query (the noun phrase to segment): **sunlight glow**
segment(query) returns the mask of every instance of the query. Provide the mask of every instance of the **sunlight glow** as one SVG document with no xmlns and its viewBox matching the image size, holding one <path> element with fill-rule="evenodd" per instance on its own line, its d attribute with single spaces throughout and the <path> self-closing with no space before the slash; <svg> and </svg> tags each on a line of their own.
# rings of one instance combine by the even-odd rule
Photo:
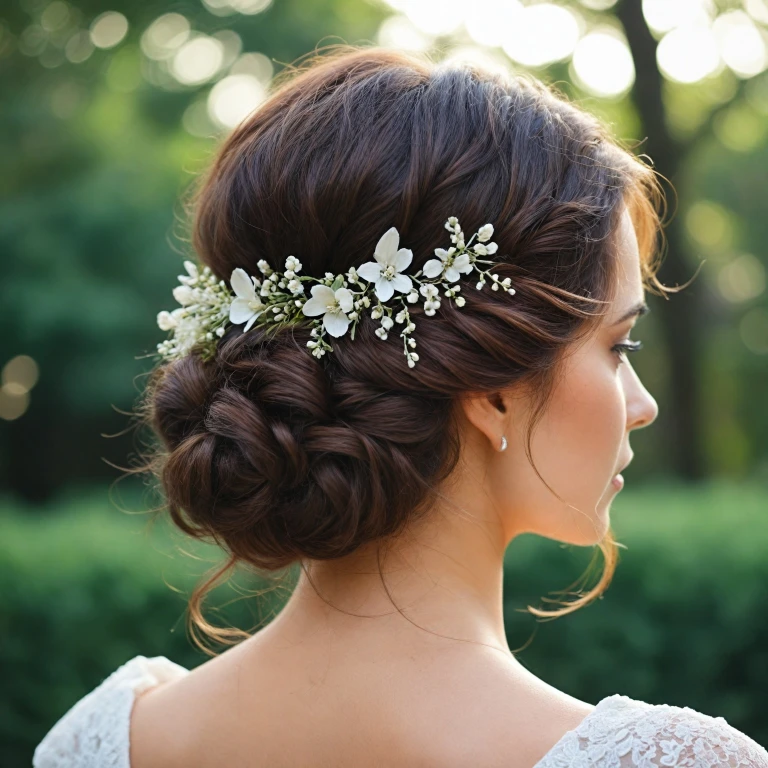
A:
<svg viewBox="0 0 768 768">
<path fill-rule="evenodd" d="M 203 35 L 199 35 L 184 43 L 175 54 L 170 67 L 171 72 L 178 81 L 186 85 L 198 85 L 211 79 L 220 69 L 224 61 L 224 46 L 219 40 Z"/>
<path fill-rule="evenodd" d="M 219 16 L 223 16 L 238 13 L 245 15 L 255 15 L 265 10 L 272 4 L 272 0 L 203 0 L 203 4 L 210 13 Z"/>
<path fill-rule="evenodd" d="M 377 43 L 384 47 L 396 48 L 401 50 L 426 51 L 433 43 L 433 37 L 423 32 L 413 24 L 411 20 L 403 14 L 396 14 L 385 19 L 380 26 L 377 35 Z"/>
<path fill-rule="evenodd" d="M 471 6 L 464 0 L 399 0 L 388 3 L 404 13 L 417 28 L 426 34 L 436 36 L 449 34 L 457 30 L 464 21 L 465 16 Z"/>
<path fill-rule="evenodd" d="M 764 292 L 766 285 L 765 267 L 754 255 L 747 253 L 739 256 L 729 263 L 722 267 L 718 275 L 718 286 L 723 297 L 734 303 L 743 302 L 755 298 Z"/>
<path fill-rule="evenodd" d="M 572 64 L 573 74 L 583 87 L 596 95 L 606 97 L 617 97 L 627 92 L 632 86 L 635 80 L 635 69 L 630 49 L 622 36 L 613 29 L 606 28 L 593 31 L 580 39 L 573 54 Z"/>
<path fill-rule="evenodd" d="M 657 62 L 660 69 L 667 78 L 682 83 L 693 83 L 715 73 L 721 65 L 718 43 L 711 28 L 703 24 L 693 24 L 675 28 L 664 36 L 657 46 Z"/>
<path fill-rule="evenodd" d="M 515 61 L 527 67 L 539 67 L 565 59 L 573 53 L 581 33 L 580 21 L 571 10 L 551 3 L 540 3 L 525 7 L 515 18 L 516 23 L 507 30 L 503 44 L 504 51 Z"/>
<path fill-rule="evenodd" d="M 95 18 L 90 27 L 90 33 L 91 39 L 94 45 L 99 48 L 106 49 L 114 47 L 122 41 L 126 35 L 128 30 L 128 22 L 126 18 L 123 14 L 118 12 L 108 11 Z"/>
<path fill-rule="evenodd" d="M 466 14 L 465 25 L 467 32 L 474 41 L 479 44 L 492 47 L 501 46 L 509 31 L 515 25 L 518 14 L 524 9 L 522 3 L 518 0 L 477 0 Z"/>
<path fill-rule="evenodd" d="M 743 0 L 743 4 L 746 11 L 752 18 L 761 23 L 768 25 L 768 4 L 763 0 Z"/>
<path fill-rule="evenodd" d="M 248 74 L 237 74 L 225 77 L 212 88 L 208 100 L 208 111 L 212 119 L 223 128 L 233 128 L 245 118 L 265 99 L 267 94 L 265 86 L 255 76 Z"/>
<path fill-rule="evenodd" d="M 161 60 L 169 58 L 188 38 L 190 34 L 190 25 L 188 21 L 183 15 L 176 13 L 167 13 L 157 18 L 143 33 L 140 40 L 140 46 L 144 54 L 148 57 L 155 60 Z"/>
<path fill-rule="evenodd" d="M 257 52 L 249 52 L 241 55 L 230 69 L 229 74 L 249 74 L 255 77 L 264 85 L 268 85 L 272 78 L 274 73 L 274 67 L 272 61 L 264 54 Z"/>
<path fill-rule="evenodd" d="M 647 24 L 653 31 L 660 34 L 670 31 L 678 27 L 699 24 L 710 25 L 717 10 L 711 0 L 643 0 L 642 5 L 643 13 Z"/>
<path fill-rule="evenodd" d="M 591 10 L 602 11 L 610 9 L 616 4 L 617 0 L 580 0 L 581 5 Z"/>
<path fill-rule="evenodd" d="M 722 57 L 726 64 L 738 75 L 746 79 L 760 73 L 768 67 L 768 56 L 766 50 L 766 44 L 763 37 L 750 17 L 741 10 L 733 10 L 722 14 L 716 19 L 713 25 L 713 33 L 719 44 Z"/>
</svg>

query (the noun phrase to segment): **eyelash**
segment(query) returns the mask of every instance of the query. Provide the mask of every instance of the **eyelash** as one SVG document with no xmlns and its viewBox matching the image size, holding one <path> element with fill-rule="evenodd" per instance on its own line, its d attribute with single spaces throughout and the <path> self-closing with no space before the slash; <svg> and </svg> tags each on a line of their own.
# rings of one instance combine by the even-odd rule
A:
<svg viewBox="0 0 768 768">
<path fill-rule="evenodd" d="M 633 342 L 622 342 L 615 345 L 612 349 L 621 359 L 622 354 L 629 352 L 635 352 L 642 349 L 643 345 L 641 341 L 635 341 Z"/>
</svg>

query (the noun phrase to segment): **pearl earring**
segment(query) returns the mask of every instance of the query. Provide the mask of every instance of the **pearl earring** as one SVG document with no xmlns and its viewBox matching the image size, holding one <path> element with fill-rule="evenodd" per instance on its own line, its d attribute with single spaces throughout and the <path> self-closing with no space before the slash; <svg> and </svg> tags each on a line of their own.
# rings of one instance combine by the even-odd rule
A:
<svg viewBox="0 0 768 768">
<path fill-rule="evenodd" d="M 501 441 L 501 445 L 499 450 L 502 451 L 506 450 L 507 446 L 507 441 L 505 436 L 502 436 Z"/>
</svg>

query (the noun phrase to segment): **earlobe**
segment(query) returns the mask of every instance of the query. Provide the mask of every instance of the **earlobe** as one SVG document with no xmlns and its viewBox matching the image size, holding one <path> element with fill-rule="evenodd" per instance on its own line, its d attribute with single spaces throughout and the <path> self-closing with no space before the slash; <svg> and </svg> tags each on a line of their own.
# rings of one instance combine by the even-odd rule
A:
<svg viewBox="0 0 768 768">
<path fill-rule="evenodd" d="M 507 446 L 507 439 L 503 436 L 507 429 L 508 415 L 508 409 L 501 394 L 497 392 L 489 394 L 483 394 L 465 397 L 462 402 L 464 412 L 467 419 L 475 428 L 485 435 L 496 451 L 504 451 Z"/>
</svg>

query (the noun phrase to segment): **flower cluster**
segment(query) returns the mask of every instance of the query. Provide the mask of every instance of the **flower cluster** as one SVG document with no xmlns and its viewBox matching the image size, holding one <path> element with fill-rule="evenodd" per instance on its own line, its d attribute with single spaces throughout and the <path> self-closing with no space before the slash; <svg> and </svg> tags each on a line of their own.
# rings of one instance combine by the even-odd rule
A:
<svg viewBox="0 0 768 768">
<path fill-rule="evenodd" d="M 318 359 L 333 348 L 324 337 L 326 333 L 335 338 L 343 336 L 349 328 L 352 341 L 360 318 L 368 309 L 372 320 L 381 320 L 375 334 L 384 341 L 396 323 L 403 326 L 400 333 L 408 366 L 413 367 L 419 358 L 413 333 L 416 327 L 411 318 L 408 305 L 423 299 L 423 314 L 432 317 L 441 306 L 441 292 L 461 308 L 466 302 L 457 283 L 462 275 L 476 271 L 480 276 L 474 288 L 480 291 L 489 279 L 492 289 L 515 293 L 509 277 L 500 280 L 498 274 L 480 268 L 477 264 L 494 264 L 479 257 L 495 254 L 499 246 L 491 241 L 493 226 L 487 223 L 467 241 L 456 217 L 452 216 L 445 223 L 452 244 L 448 249 L 437 248 L 421 270 L 411 277 L 404 273 L 413 260 L 412 250 L 399 247 L 399 232 L 392 226 L 379 240 L 374 251 L 374 259 L 338 275 L 328 272 L 320 279 L 300 274 L 302 264 L 294 255 L 286 258 L 284 272 L 275 271 L 262 259 L 257 264 L 261 277 L 250 276 L 243 268 L 234 268 L 230 280 L 231 292 L 224 281 L 217 281 L 208 268 L 199 269 L 190 261 L 184 262 L 188 275 L 179 276 L 180 285 L 174 289 L 174 297 L 181 306 L 171 312 L 163 311 L 157 317 L 161 330 L 172 331 L 172 337 L 157 345 L 158 354 L 168 360 L 184 356 L 196 347 L 205 360 L 214 356 L 216 340 L 224 334 L 226 323 L 244 324 L 243 333 L 255 325 L 300 323 L 312 318 L 311 340 L 306 343 Z M 393 320 L 394 307 L 386 305 L 395 295 L 401 306 Z M 313 281 L 310 298 L 305 295 L 304 282 Z"/>
</svg>

